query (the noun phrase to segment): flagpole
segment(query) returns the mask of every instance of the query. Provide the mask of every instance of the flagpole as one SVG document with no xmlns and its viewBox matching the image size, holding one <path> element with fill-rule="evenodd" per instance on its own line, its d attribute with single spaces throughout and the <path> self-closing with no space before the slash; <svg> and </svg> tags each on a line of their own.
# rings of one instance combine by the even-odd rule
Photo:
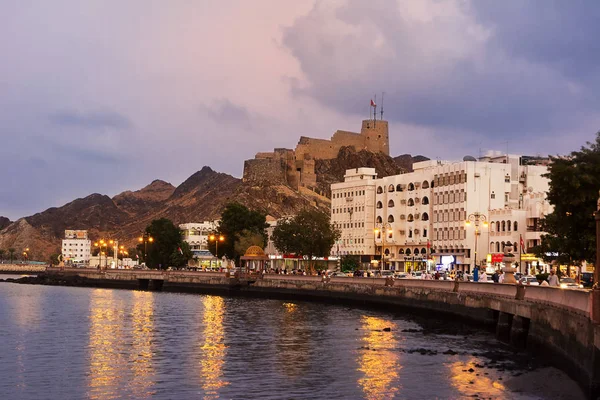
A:
<svg viewBox="0 0 600 400">
<path fill-rule="evenodd" d="M 522 234 L 520 234 L 519 249 L 519 272 L 523 273 L 522 272 L 522 250 L 523 246 L 522 245 L 523 243 Z"/>
</svg>

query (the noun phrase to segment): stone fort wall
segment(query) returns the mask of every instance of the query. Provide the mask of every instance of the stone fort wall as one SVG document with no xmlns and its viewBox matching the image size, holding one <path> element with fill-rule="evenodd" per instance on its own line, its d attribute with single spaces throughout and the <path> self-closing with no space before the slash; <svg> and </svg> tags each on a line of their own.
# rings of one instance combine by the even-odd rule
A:
<svg viewBox="0 0 600 400">
<path fill-rule="evenodd" d="M 287 149 L 276 149 L 272 152 L 263 152 L 257 153 L 254 159 L 245 161 L 243 178 L 244 182 L 250 181 L 254 182 L 276 184 L 285 184 L 297 190 L 300 186 L 310 187 L 316 187 L 316 175 L 314 169 L 316 159 L 331 159 L 336 158 L 340 149 L 345 146 L 354 147 L 357 151 L 364 150 L 376 153 L 380 152 L 389 155 L 389 142 L 388 121 L 382 121 L 364 120 L 362 124 L 360 133 L 337 130 L 329 140 L 301 136 L 295 150 Z"/>
</svg>

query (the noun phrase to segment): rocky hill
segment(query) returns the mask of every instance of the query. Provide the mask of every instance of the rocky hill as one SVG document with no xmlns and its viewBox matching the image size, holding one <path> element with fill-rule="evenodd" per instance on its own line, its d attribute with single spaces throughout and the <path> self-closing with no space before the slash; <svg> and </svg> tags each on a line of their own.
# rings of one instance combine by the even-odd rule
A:
<svg viewBox="0 0 600 400">
<path fill-rule="evenodd" d="M 431 160 L 426 157 L 421 155 L 413 156 L 409 154 L 404 154 L 393 158 L 394 162 L 403 170 L 407 172 L 413 172 L 413 164 L 417 162 L 426 161 Z"/>
<path fill-rule="evenodd" d="M 164 181 L 156 180 L 140 190 L 123 192 L 111 198 L 105 195 L 93 194 L 73 201 L 61 207 L 54 207 L 40 213 L 11 222 L 5 218 L 0 218 L 0 249 L 15 248 L 18 255 L 26 247 L 30 249 L 31 259 L 47 260 L 50 254 L 60 252 L 61 240 L 66 229 L 87 229 L 92 241 L 102 237 L 117 239 L 126 246 L 135 246 L 136 239 L 152 220 L 163 217 L 171 219 L 176 224 L 218 219 L 226 204 L 235 201 L 276 218 L 294 214 L 308 206 L 328 211 L 330 206 L 329 196 L 331 183 L 342 181 L 346 169 L 361 167 L 375 167 L 379 177 L 392 175 L 405 171 L 391 157 L 378 153 L 372 153 L 364 150 L 356 152 L 351 146 L 340 149 L 337 159 L 330 160 L 316 160 L 315 170 L 318 184 L 317 192 L 302 188 L 298 192 L 285 185 L 265 185 L 242 180 L 223 173 L 214 172 L 210 167 L 204 167 L 176 187 Z"/>
</svg>

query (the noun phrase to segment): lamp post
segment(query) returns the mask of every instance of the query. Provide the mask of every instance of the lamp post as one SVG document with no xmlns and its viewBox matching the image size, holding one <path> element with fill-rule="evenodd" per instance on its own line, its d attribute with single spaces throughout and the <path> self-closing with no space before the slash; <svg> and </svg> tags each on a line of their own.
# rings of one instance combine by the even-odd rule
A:
<svg viewBox="0 0 600 400">
<path fill-rule="evenodd" d="M 28 258 L 29 248 L 25 248 L 23 252 L 23 257 L 24 261 L 28 261 Z"/>
<path fill-rule="evenodd" d="M 104 239 L 102 239 L 97 242 L 94 243 L 94 246 L 99 248 L 99 252 L 98 255 L 99 259 L 98 268 L 101 268 L 102 252 L 102 247 L 103 247 L 107 248 L 108 244 Z M 106 259 L 108 256 L 107 254 Z"/>
<path fill-rule="evenodd" d="M 224 241 L 225 237 L 221 234 L 212 234 L 209 236 L 209 240 L 212 242 L 213 240 L 215 243 L 215 251 L 216 265 L 218 268 L 218 245 L 219 241 L 222 242 Z"/>
<path fill-rule="evenodd" d="M 375 239 L 377 239 L 377 236 L 380 232 L 383 233 L 382 239 L 382 243 L 381 258 L 382 264 L 380 269 L 383 271 L 385 268 L 385 252 L 386 235 L 387 235 L 393 232 L 390 224 L 386 222 L 387 223 L 379 223 L 375 225 L 376 227 L 374 230 L 375 235 Z"/>
<path fill-rule="evenodd" d="M 147 244 L 149 243 L 153 243 L 154 239 L 148 232 L 144 232 L 142 236 L 138 238 L 139 243 L 144 243 L 144 263 L 147 268 Z"/>
<path fill-rule="evenodd" d="M 473 222 L 475 227 L 475 241 L 474 248 L 473 267 L 473 271 L 477 263 L 477 255 L 478 237 L 480 234 L 479 227 L 481 222 L 485 228 L 488 224 L 487 219 L 485 215 L 478 212 L 474 212 L 468 216 L 465 222 L 465 226 L 470 226 L 471 222 Z"/>
</svg>

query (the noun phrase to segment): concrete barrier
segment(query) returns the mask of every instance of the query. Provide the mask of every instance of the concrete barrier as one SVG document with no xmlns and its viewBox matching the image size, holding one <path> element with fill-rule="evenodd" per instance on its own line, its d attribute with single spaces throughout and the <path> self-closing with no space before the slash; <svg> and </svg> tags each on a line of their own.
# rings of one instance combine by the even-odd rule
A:
<svg viewBox="0 0 600 400">
<path fill-rule="evenodd" d="M 552 287 L 525 286 L 525 293 L 524 300 L 553 306 L 553 307 L 564 308 L 569 310 L 586 316 L 590 316 L 590 292 L 583 290 L 564 289 Z"/>
<path fill-rule="evenodd" d="M 46 271 L 47 265 L 18 264 L 0 264 L 0 272 L 3 273 L 41 273 Z"/>
</svg>

